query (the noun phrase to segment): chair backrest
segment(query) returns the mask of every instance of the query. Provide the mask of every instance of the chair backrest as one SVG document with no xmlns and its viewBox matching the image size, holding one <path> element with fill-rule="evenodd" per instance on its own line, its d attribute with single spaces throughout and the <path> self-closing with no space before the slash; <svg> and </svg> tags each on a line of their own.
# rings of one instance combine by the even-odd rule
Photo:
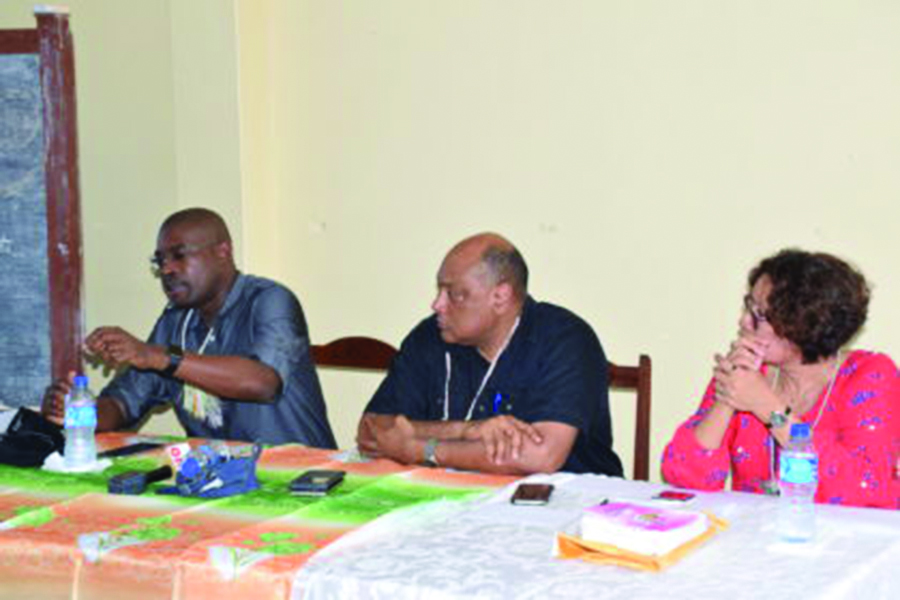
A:
<svg viewBox="0 0 900 600">
<path fill-rule="evenodd" d="M 338 338 L 327 344 L 310 346 L 314 362 L 318 366 L 333 367 L 380 371 L 386 371 L 397 351 L 394 347 L 382 341 L 373 338 L 360 336 Z"/>
<path fill-rule="evenodd" d="M 650 438 L 651 388 L 651 380 L 652 364 L 649 355 L 640 354 L 638 366 L 620 366 L 609 362 L 608 367 L 609 387 L 616 389 L 627 389 L 636 390 L 636 407 L 633 474 L 635 480 L 649 480 Z"/>
</svg>

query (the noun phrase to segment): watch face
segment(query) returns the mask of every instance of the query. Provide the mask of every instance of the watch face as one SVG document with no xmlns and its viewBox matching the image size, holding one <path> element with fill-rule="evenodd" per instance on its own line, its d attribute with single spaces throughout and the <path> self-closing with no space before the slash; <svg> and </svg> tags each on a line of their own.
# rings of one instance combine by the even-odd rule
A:
<svg viewBox="0 0 900 600">
<path fill-rule="evenodd" d="M 429 440 L 426 444 L 424 451 L 424 463 L 428 466 L 437 466 L 436 452 L 437 446 L 437 440 Z"/>
<path fill-rule="evenodd" d="M 786 424 L 787 418 L 784 414 L 777 412 L 772 412 L 770 416 L 770 420 L 769 427 L 774 428 L 780 427 Z"/>
</svg>

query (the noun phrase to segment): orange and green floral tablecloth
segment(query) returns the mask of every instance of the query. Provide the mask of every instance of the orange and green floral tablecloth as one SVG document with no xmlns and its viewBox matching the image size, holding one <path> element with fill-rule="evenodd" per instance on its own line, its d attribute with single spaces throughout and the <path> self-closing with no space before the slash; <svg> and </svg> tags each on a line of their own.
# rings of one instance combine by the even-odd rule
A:
<svg viewBox="0 0 900 600">
<path fill-rule="evenodd" d="M 149 470 L 167 461 L 163 450 L 119 459 L 101 474 L 62 474 L 0 465 L 0 598 L 114 598 L 118 600 L 161 598 L 213 598 L 217 599 L 288 598 L 294 575 L 314 553 L 346 533 L 391 511 L 436 500 L 466 500 L 483 496 L 514 479 L 404 466 L 387 460 L 355 462 L 344 453 L 290 445 L 264 449 L 256 471 L 262 488 L 247 494 L 214 500 L 157 495 L 150 491 L 138 497 L 106 494 L 107 479 L 128 470 Z M 295 497 L 287 492 L 287 482 L 309 467 L 346 470 L 346 481 L 324 498 Z M 105 434 L 97 437 L 100 448 L 116 447 L 149 437 L 124 434 Z"/>
</svg>

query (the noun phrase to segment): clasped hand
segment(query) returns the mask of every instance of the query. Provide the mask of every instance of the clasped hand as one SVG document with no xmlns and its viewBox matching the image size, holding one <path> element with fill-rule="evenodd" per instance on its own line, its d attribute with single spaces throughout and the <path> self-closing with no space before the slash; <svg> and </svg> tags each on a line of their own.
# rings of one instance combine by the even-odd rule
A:
<svg viewBox="0 0 900 600">
<path fill-rule="evenodd" d="M 357 438 L 357 444 L 361 452 L 372 457 L 386 457 L 407 464 L 414 464 L 419 462 L 421 457 L 415 455 L 414 445 L 415 431 L 413 424 L 403 415 L 393 415 L 365 414 L 361 420 Z"/>
<path fill-rule="evenodd" d="M 491 463 L 499 465 L 520 459 L 523 447 L 527 441 L 537 444 L 542 443 L 542 437 L 534 426 L 507 415 L 501 415 L 490 419 L 468 422 L 463 432 L 462 439 L 470 441 L 481 441 L 484 446 L 487 458 Z"/>
<path fill-rule="evenodd" d="M 716 400 L 737 411 L 755 412 L 762 407 L 766 395 L 770 393 L 769 386 L 760 370 L 765 352 L 765 345 L 751 335 L 742 335 L 732 345 L 728 356 L 716 355 L 714 371 Z"/>
</svg>

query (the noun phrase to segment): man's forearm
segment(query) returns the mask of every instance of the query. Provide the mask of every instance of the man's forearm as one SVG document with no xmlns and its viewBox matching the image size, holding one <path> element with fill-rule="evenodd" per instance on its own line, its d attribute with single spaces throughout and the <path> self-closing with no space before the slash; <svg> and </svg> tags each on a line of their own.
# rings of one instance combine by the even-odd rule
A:
<svg viewBox="0 0 900 600">
<path fill-rule="evenodd" d="M 234 356 L 209 356 L 194 354 L 186 354 L 174 375 L 190 384 L 201 388 L 219 397 L 265 402 L 274 400 L 281 386 L 280 377 L 274 369 L 256 360 Z"/>
<path fill-rule="evenodd" d="M 481 430 L 469 429 L 471 422 L 450 421 L 430 422 L 413 422 L 400 415 L 382 415 L 367 412 L 361 421 L 358 433 L 358 443 L 366 452 L 409 464 L 422 464 L 425 460 L 425 448 L 429 440 L 437 440 L 436 457 L 439 466 L 507 474 L 526 474 L 540 472 L 553 472 L 561 468 L 569 454 L 577 434 L 577 428 L 561 423 L 545 422 L 533 424 L 539 437 L 534 441 L 530 435 L 523 435 L 517 444 L 513 444 L 514 435 L 508 427 L 518 422 L 504 417 L 492 420 L 489 425 L 481 421 Z M 462 439 L 468 433 L 476 432 L 479 436 Z"/>
<path fill-rule="evenodd" d="M 436 456 L 439 466 L 465 470 L 514 475 L 523 475 L 545 471 L 542 464 L 534 453 L 524 452 L 518 460 L 510 460 L 499 463 L 492 462 L 488 457 L 484 445 L 479 441 L 451 440 L 439 443 L 436 449 Z"/>
<path fill-rule="evenodd" d="M 125 411 L 118 399 L 107 396 L 102 396 L 97 399 L 97 432 L 120 430 L 126 423 L 126 416 Z"/>
<path fill-rule="evenodd" d="M 529 472 L 513 462 L 501 464 L 494 463 L 488 459 L 483 444 L 479 441 L 451 440 L 444 440 L 439 443 L 436 449 L 436 457 L 438 466 L 464 470 L 488 472 L 506 474 L 524 474 Z M 381 455 L 404 464 L 424 464 L 427 440 L 416 437 L 409 437 L 399 444 L 394 443 L 381 446 Z"/>
<path fill-rule="evenodd" d="M 498 438 L 494 437 L 495 452 L 490 452 L 485 444 L 486 438 L 474 440 L 449 441 L 440 443 L 436 450 L 436 456 L 440 465 L 463 469 L 473 469 L 491 472 L 511 474 L 550 473 L 562 468 L 574 445 L 578 430 L 570 425 L 556 422 L 541 422 L 533 424 L 540 436 L 540 441 L 536 442 L 529 436 L 522 437 L 518 452 L 508 445 L 505 449 L 495 447 Z M 501 419 L 494 421 L 502 425 Z M 500 439 L 506 438 L 505 432 Z"/>
<path fill-rule="evenodd" d="M 464 421 L 409 421 L 413 426 L 415 432 L 415 436 L 420 439 L 455 440 L 462 440 L 464 432 L 471 423 Z"/>
</svg>

